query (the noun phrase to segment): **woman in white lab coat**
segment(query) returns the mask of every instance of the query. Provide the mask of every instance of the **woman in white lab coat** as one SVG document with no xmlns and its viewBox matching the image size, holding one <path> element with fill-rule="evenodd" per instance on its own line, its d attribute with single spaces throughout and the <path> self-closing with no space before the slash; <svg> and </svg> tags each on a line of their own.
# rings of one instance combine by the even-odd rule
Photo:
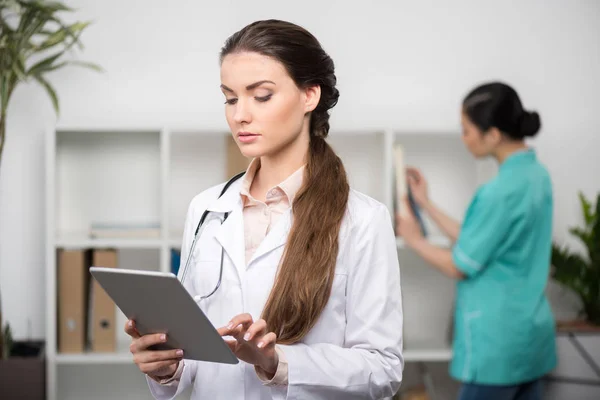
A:
<svg viewBox="0 0 600 400">
<path fill-rule="evenodd" d="M 151 392 L 156 399 L 170 399 L 193 385 L 192 399 L 379 399 L 392 397 L 399 388 L 403 373 L 402 340 L 403 325 L 399 266 L 392 221 L 386 206 L 349 188 L 343 164 L 325 140 L 329 130 L 329 111 L 338 101 L 333 62 L 310 33 L 298 26 L 282 21 L 271 20 L 252 23 L 228 38 L 221 52 L 221 89 L 225 97 L 225 117 L 242 154 L 253 159 L 245 174 L 225 189 L 223 183 L 199 194 L 191 201 L 186 220 L 179 277 L 241 362 L 236 365 L 192 361 L 176 350 L 154 351 L 147 348 L 161 341 L 161 335 L 138 336 L 133 320 L 124 328 L 132 337 L 131 349 L 136 364 L 146 374 Z M 195 247 L 192 243 L 203 212 L 208 212 Z M 193 248 L 188 269 L 184 264 Z"/>
</svg>

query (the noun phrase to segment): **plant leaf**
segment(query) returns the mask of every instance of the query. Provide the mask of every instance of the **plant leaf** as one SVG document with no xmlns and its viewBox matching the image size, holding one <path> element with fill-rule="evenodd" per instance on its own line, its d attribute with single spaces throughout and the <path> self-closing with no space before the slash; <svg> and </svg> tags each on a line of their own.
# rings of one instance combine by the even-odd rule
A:
<svg viewBox="0 0 600 400">
<path fill-rule="evenodd" d="M 579 197 L 583 213 L 584 219 L 586 226 L 588 226 L 592 223 L 593 219 L 592 208 L 591 204 L 586 198 L 582 192 L 579 192 Z"/>
<path fill-rule="evenodd" d="M 28 80 L 27 79 L 25 68 L 24 60 L 22 56 L 16 58 L 12 64 L 12 69 L 15 74 L 19 80 L 24 81 Z"/>
<path fill-rule="evenodd" d="M 59 2 L 55 2 L 45 1 L 43 4 L 46 8 L 54 12 L 59 11 L 74 11 L 73 9 Z"/>
<path fill-rule="evenodd" d="M 18 25 L 16 31 L 18 32 L 22 32 L 26 30 L 28 26 L 32 24 L 33 19 L 36 18 L 37 14 L 39 14 L 39 9 L 28 6 L 25 11 L 21 15 L 21 17 Z"/>
<path fill-rule="evenodd" d="M 75 33 L 70 31 L 68 26 L 66 25 L 60 20 L 54 17 L 50 17 L 50 21 L 54 22 L 57 24 L 66 32 L 68 36 L 72 38 L 72 42 L 68 45 L 66 46 L 65 50 L 71 48 L 74 44 L 78 44 L 78 46 L 81 50 L 83 48 L 83 44 L 79 41 L 79 38 L 82 32 L 82 31 L 75 32 Z"/>
<path fill-rule="evenodd" d="M 38 75 L 42 72 L 44 72 L 48 70 L 52 70 L 52 63 L 58 59 L 65 51 L 60 51 L 62 52 L 57 53 L 42 60 L 35 64 L 27 71 L 27 75 Z"/>
<path fill-rule="evenodd" d="M 28 49 L 32 47 L 30 40 L 35 34 L 41 30 L 48 21 L 48 16 L 44 14 L 41 10 L 31 5 L 27 5 L 24 12 L 21 16 L 21 20 L 17 30 L 15 32 L 19 39 L 16 40 L 17 52 L 21 53 L 23 49 Z"/>
<path fill-rule="evenodd" d="M 73 22 L 66 23 L 59 18 L 63 12 L 69 12 L 74 10 L 62 1 L 56 0 L 0 0 L 0 97 L 2 101 L 2 107 L 5 111 L 12 93 L 19 82 L 30 78 L 36 80 L 47 92 L 51 100 L 56 113 L 60 113 L 58 97 L 54 88 L 45 77 L 46 73 L 63 67 L 69 63 L 98 71 L 102 71 L 101 67 L 93 63 L 78 61 L 62 60 L 61 57 L 74 46 L 84 48 L 79 39 L 83 32 L 92 22 Z M 31 57 L 37 53 L 42 53 L 32 62 Z"/>
<path fill-rule="evenodd" d="M 68 64 L 73 65 L 79 66 L 97 71 L 98 72 L 104 72 L 103 68 L 96 64 L 90 62 L 78 61 L 69 61 Z"/>
<path fill-rule="evenodd" d="M 589 259 L 585 259 L 583 255 L 575 254 L 553 243 L 552 251 L 553 278 L 561 284 L 573 290 L 581 299 L 583 306 L 582 312 L 589 321 L 600 323 L 600 192 L 597 196 L 595 205 L 586 199 L 580 191 L 579 196 L 582 212 L 585 222 L 585 227 L 572 227 L 569 232 L 581 240 L 586 246 Z"/>
<path fill-rule="evenodd" d="M 81 61 L 64 61 L 57 64 L 51 65 L 43 69 L 38 71 L 38 74 L 44 74 L 48 72 L 57 70 L 67 65 L 73 65 L 88 68 L 95 70 L 99 72 L 103 72 L 103 69 L 99 66 L 93 63 Z"/>
<path fill-rule="evenodd" d="M 9 81 L 9 77 L 2 72 L 0 76 L 0 99 L 1 111 L 3 114 L 6 108 L 7 108 L 8 102 Z"/>
<path fill-rule="evenodd" d="M 63 29 L 59 29 L 48 36 L 48 38 L 41 43 L 38 48 L 38 51 L 40 51 L 48 49 L 62 42 L 66 39 L 67 35 L 67 30 Z"/>
<path fill-rule="evenodd" d="M 589 249 L 591 241 L 591 233 L 579 227 L 569 228 L 569 232 L 573 235 L 580 239 L 585 246 Z"/>
<path fill-rule="evenodd" d="M 41 76 L 37 75 L 33 78 L 44 87 L 52 101 L 53 106 L 56 113 L 57 114 L 59 114 L 59 104 L 58 97 L 57 97 L 55 89 L 52 87 L 50 83 Z"/>
<path fill-rule="evenodd" d="M 553 245 L 551 261 L 554 268 L 553 278 L 558 282 L 570 288 L 583 298 L 587 298 L 586 285 L 586 280 L 588 267 L 584 259 L 579 255 L 571 252 L 565 248 L 563 249 L 556 245 Z"/>
<path fill-rule="evenodd" d="M 593 216 L 593 220 L 590 225 L 591 237 L 591 245 L 589 249 L 590 257 L 598 275 L 600 281 L 600 192 L 597 196 L 595 208 L 595 213 Z"/>
<path fill-rule="evenodd" d="M 1 74 L 2 84 L 1 90 L 2 106 L 3 111 L 6 111 L 8 104 L 9 99 L 10 99 L 13 87 L 14 82 L 16 79 L 12 69 L 8 69 L 0 71 Z"/>
<path fill-rule="evenodd" d="M 47 39 L 39 45 L 38 51 L 43 51 L 62 43 L 65 42 L 68 37 L 72 37 L 74 41 L 77 41 L 82 31 L 88 26 L 89 26 L 90 22 L 78 22 L 66 27 L 62 28 L 49 35 Z"/>
<path fill-rule="evenodd" d="M 21 71 L 17 63 L 15 63 L 12 65 L 12 69 L 15 74 L 20 81 L 25 81 L 26 79 L 26 77 L 24 71 Z"/>
</svg>

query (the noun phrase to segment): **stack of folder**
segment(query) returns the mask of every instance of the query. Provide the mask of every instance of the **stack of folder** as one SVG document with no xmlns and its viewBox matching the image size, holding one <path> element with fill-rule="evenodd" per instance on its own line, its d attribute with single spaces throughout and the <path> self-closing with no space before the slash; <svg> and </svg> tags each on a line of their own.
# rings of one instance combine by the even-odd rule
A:
<svg viewBox="0 0 600 400">
<path fill-rule="evenodd" d="M 117 254 L 115 250 L 109 249 L 60 249 L 58 252 L 57 273 L 58 321 L 58 353 L 106 352 L 116 352 L 116 308 L 114 303 L 96 281 L 90 278 L 89 266 L 117 267 Z"/>
</svg>

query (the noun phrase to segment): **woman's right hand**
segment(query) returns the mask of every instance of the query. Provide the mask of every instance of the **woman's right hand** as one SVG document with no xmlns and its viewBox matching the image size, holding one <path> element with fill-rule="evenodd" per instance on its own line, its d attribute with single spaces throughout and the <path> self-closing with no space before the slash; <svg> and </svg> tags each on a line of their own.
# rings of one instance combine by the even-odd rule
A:
<svg viewBox="0 0 600 400">
<path fill-rule="evenodd" d="M 151 350 L 147 348 L 151 346 L 162 343 L 166 341 L 166 335 L 162 334 L 152 334 L 141 336 L 135 327 L 135 321 L 129 320 L 126 324 L 125 331 L 132 339 L 130 350 L 133 355 L 134 362 L 142 372 L 157 380 L 169 378 L 173 376 L 177 369 L 179 361 L 183 359 L 183 354 L 182 350 Z"/>
<path fill-rule="evenodd" d="M 410 189 L 413 197 L 418 205 L 422 207 L 426 206 L 429 200 L 428 197 L 428 193 L 427 182 L 422 173 L 416 168 L 412 167 L 407 167 L 407 178 Z"/>
</svg>

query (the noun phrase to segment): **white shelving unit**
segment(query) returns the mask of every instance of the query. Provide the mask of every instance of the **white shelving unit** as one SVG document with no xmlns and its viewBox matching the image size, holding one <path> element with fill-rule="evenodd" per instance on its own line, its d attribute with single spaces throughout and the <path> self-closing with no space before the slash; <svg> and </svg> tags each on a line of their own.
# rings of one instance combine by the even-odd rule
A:
<svg viewBox="0 0 600 400">
<path fill-rule="evenodd" d="M 46 270 L 48 385 L 48 400 L 100 399 L 108 386 L 99 385 L 97 380 L 111 379 L 109 398 L 149 398 L 145 380 L 133 363 L 128 349 L 129 339 L 122 329 L 126 318 L 117 309 L 117 352 L 108 354 L 57 354 L 57 307 L 56 250 L 63 248 L 117 248 L 120 267 L 170 271 L 170 249 L 179 248 L 186 211 L 192 197 L 206 188 L 226 180 L 225 131 L 150 129 L 58 129 L 48 133 L 46 159 L 47 250 Z M 333 131 L 328 140 L 343 159 L 352 187 L 384 203 L 393 212 L 392 145 L 400 141 L 405 149 L 407 162 L 422 169 L 430 184 L 430 197 L 451 215 L 460 220 L 475 189 L 495 171 L 489 164 L 474 161 L 464 148 L 459 132 L 398 132 L 391 129 L 374 130 Z M 405 357 L 407 362 L 441 362 L 450 360 L 451 353 L 447 339 L 454 288 L 453 283 L 426 265 L 406 248 L 399 238 L 397 244 L 400 257 L 405 321 Z M 157 221 L 161 228 L 159 238 L 119 239 L 90 239 L 87 233 L 92 221 L 128 223 Z M 451 243 L 426 219 L 431 242 L 448 247 Z"/>
</svg>

